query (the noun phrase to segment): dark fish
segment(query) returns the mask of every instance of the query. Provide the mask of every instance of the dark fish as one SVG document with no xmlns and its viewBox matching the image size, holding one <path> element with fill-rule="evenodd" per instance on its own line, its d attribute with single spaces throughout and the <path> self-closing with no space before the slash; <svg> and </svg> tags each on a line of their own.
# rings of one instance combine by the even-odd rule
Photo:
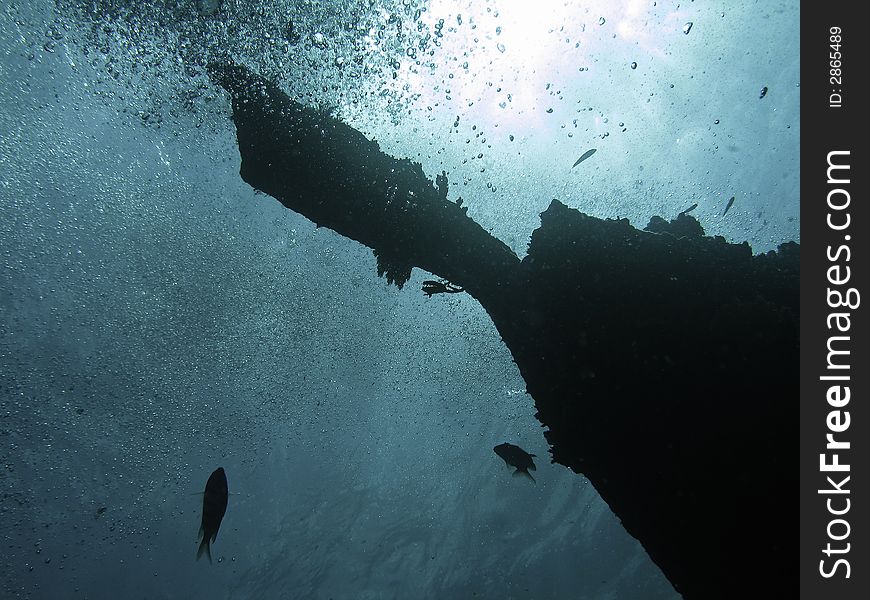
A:
<svg viewBox="0 0 870 600">
<path fill-rule="evenodd" d="M 448 293 L 459 293 L 464 291 L 464 289 L 458 286 L 456 286 L 448 282 L 442 282 L 431 280 L 423 281 L 422 290 L 427 297 L 431 297 L 433 294 Z"/>
<path fill-rule="evenodd" d="M 593 155 L 596 151 L 596 149 L 590 149 L 578 158 L 572 166 L 572 168 L 576 166 Z"/>
<path fill-rule="evenodd" d="M 528 471 L 537 469 L 532 459 L 536 455 L 528 453 L 519 447 L 509 443 L 503 443 L 492 448 L 496 454 L 504 460 L 507 465 L 517 468 L 513 475 L 516 476 L 523 474 L 535 482 L 535 480 Z"/>
<path fill-rule="evenodd" d="M 731 207 L 733 205 L 735 198 L 733 195 L 729 200 L 724 211 L 722 216 L 724 217 L 725 215 Z"/>
<path fill-rule="evenodd" d="M 759 99 L 761 99 L 765 97 L 768 91 L 768 87 L 766 86 L 764 86 L 761 90 L 760 92 Z"/>
<path fill-rule="evenodd" d="M 228 489 L 226 476 L 223 468 L 219 467 L 210 475 L 205 488 L 203 499 L 203 512 L 200 533 L 202 539 L 197 554 L 197 561 L 205 551 L 211 564 L 210 543 L 215 541 L 219 527 L 226 511 L 228 496 Z"/>
<path fill-rule="evenodd" d="M 692 211 L 697 208 L 698 204 L 696 203 L 694 203 L 688 208 L 681 212 L 680 214 L 686 214 Z"/>
</svg>

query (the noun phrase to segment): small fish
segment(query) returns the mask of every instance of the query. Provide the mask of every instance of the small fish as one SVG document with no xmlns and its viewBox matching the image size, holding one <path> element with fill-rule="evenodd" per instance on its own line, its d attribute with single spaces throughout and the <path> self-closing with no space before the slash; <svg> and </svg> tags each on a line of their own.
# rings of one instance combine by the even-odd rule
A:
<svg viewBox="0 0 870 600">
<path fill-rule="evenodd" d="M 464 291 L 464 289 L 445 281 L 441 282 L 432 280 L 427 280 L 423 282 L 422 290 L 427 297 L 431 297 L 433 294 L 448 293 L 459 293 Z"/>
<path fill-rule="evenodd" d="M 733 204 L 736 196 L 732 196 L 729 200 L 724 211 L 722 215 L 724 217 Z"/>
<path fill-rule="evenodd" d="M 768 91 L 768 87 L 766 86 L 764 86 L 761 90 L 760 92 L 759 99 L 761 99 L 765 97 Z"/>
<path fill-rule="evenodd" d="M 514 476 L 525 475 L 535 483 L 535 480 L 528 471 L 537 469 L 532 459 L 536 455 L 528 453 L 519 447 L 509 443 L 503 443 L 492 448 L 496 454 L 504 460 L 506 464 L 517 469 L 513 474 Z"/>
<path fill-rule="evenodd" d="M 210 543 L 215 541 L 219 527 L 226 511 L 228 498 L 228 489 L 226 476 L 223 467 L 218 467 L 208 478 L 203 497 L 203 512 L 200 533 L 202 539 L 197 552 L 197 560 L 206 552 L 211 564 L 212 560 L 210 549 Z"/>
<path fill-rule="evenodd" d="M 698 207 L 698 205 L 699 204 L 695 203 L 691 205 L 691 206 L 680 213 L 682 216 L 682 214 L 686 214 L 692 211 Z"/>
<path fill-rule="evenodd" d="M 572 166 L 572 168 L 577 166 L 579 164 L 592 156 L 596 151 L 594 148 L 587 151 L 582 155 L 578 158 Z"/>
</svg>

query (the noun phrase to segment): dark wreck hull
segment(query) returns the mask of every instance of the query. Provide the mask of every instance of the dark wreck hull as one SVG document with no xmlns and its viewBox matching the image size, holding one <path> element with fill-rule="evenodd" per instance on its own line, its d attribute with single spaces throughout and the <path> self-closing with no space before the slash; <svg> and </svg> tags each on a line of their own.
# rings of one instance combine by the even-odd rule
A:
<svg viewBox="0 0 870 600">
<path fill-rule="evenodd" d="M 315 222 L 372 248 L 378 257 L 378 270 L 401 287 L 416 266 L 461 286 L 483 304 L 510 351 L 536 404 L 538 418 L 546 427 L 553 460 L 585 476 L 685 598 L 788 597 L 797 594 L 799 247 L 791 242 L 776 252 L 753 257 L 749 247 L 705 236 L 696 221 L 685 214 L 669 223 L 656 219 L 642 231 L 623 220 L 599 220 L 552 201 L 522 261 L 505 245 L 467 217 L 460 206 L 446 200 L 446 179 L 433 186 L 417 164 L 383 155 L 376 144 L 341 122 L 292 101 L 276 86 L 237 64 L 211 65 L 211 77 L 231 94 L 245 182 Z"/>
</svg>

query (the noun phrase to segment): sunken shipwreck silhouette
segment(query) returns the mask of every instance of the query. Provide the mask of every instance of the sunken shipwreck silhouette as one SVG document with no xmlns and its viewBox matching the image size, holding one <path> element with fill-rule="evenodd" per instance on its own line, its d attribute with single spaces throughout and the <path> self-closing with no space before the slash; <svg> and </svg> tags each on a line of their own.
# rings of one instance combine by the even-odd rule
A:
<svg viewBox="0 0 870 600">
<path fill-rule="evenodd" d="M 536 406 L 554 461 L 584 475 L 685 598 L 786 597 L 796 595 L 798 532 L 798 450 L 799 246 L 792 241 L 769 253 L 753 256 L 748 244 L 730 244 L 720 237 L 706 237 L 698 222 L 686 213 L 669 222 L 655 216 L 644 231 L 624 220 L 601 220 L 553 201 L 543 214 L 523 260 L 467 216 L 462 206 L 447 200 L 447 176 L 441 175 L 434 186 L 417 163 L 388 156 L 356 130 L 329 115 L 294 102 L 275 85 L 242 66 L 227 62 L 209 65 L 210 78 L 230 93 L 244 181 L 309 219 L 374 249 L 379 273 L 401 288 L 416 266 L 460 286 L 483 305 L 515 360 Z"/>
</svg>

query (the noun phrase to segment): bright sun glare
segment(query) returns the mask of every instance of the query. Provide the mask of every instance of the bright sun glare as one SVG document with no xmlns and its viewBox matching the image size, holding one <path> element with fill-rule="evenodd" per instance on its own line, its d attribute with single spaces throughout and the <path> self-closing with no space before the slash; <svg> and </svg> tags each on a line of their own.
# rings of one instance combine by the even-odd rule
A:
<svg viewBox="0 0 870 600">
<path fill-rule="evenodd" d="M 445 102 L 466 113 L 513 127 L 518 131 L 530 131 L 539 126 L 551 93 L 548 83 L 570 81 L 597 62 L 603 53 L 625 52 L 628 45 L 655 52 L 655 43 L 647 13 L 648 2 L 644 0 L 536 0 L 433 0 L 422 17 L 432 31 L 443 18 L 443 35 L 434 56 L 437 72 L 434 78 L 426 68 L 403 68 L 395 84 L 418 93 L 423 106 L 435 106 Z"/>
</svg>

